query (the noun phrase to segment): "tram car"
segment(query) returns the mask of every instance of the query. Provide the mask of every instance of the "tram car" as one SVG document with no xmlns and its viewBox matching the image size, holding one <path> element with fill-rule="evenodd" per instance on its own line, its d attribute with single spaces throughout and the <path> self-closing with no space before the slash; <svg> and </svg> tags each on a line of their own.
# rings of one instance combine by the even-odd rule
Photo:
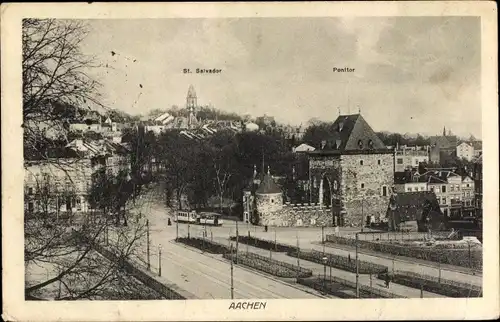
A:
<svg viewBox="0 0 500 322">
<path fill-rule="evenodd" d="M 198 217 L 195 211 L 178 211 L 176 215 L 176 221 L 180 223 L 190 223 L 194 224 L 197 223 L 197 217 Z"/>
<path fill-rule="evenodd" d="M 222 219 L 220 214 L 214 213 L 206 213 L 202 212 L 204 213 L 200 213 L 197 219 L 197 223 L 201 225 L 220 226 L 222 226 L 223 222 L 223 219 Z"/>
</svg>

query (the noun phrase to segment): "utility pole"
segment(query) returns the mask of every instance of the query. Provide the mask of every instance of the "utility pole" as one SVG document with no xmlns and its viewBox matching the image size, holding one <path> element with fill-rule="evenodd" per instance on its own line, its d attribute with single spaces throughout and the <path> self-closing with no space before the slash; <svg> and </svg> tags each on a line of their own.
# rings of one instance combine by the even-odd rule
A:
<svg viewBox="0 0 500 322">
<path fill-rule="evenodd" d="M 360 233 L 356 233 L 356 253 L 355 257 L 356 263 L 356 298 L 359 298 L 359 271 L 358 254 L 358 242 L 359 238 L 358 234 Z"/>
<path fill-rule="evenodd" d="M 330 260 L 329 261 L 329 268 L 330 282 L 331 284 L 332 276 L 332 268 L 331 253 L 329 256 Z"/>
<path fill-rule="evenodd" d="M 179 228 L 178 217 L 178 213 L 176 213 L 176 241 L 178 241 L 179 233 Z"/>
<path fill-rule="evenodd" d="M 274 237 L 275 245 L 275 252 L 277 252 L 277 235 L 276 226 L 275 228 L 275 237 L 274 235 L 275 239 Z"/>
<path fill-rule="evenodd" d="M 233 273 L 234 270 L 233 265 L 233 246 L 231 243 L 230 250 L 231 257 L 230 255 L 231 275 L 231 299 L 234 299 L 234 290 Z"/>
<path fill-rule="evenodd" d="M 239 246 L 239 233 L 238 224 L 238 220 L 236 220 L 236 262 L 234 263 L 238 264 L 238 260 Z"/>
<path fill-rule="evenodd" d="M 161 251 L 162 247 L 160 243 L 159 245 L 159 249 L 157 250 L 159 251 L 158 258 L 158 274 L 161 278 Z"/>
<path fill-rule="evenodd" d="M 249 250 L 250 236 L 250 232 L 248 229 L 248 239 L 246 245 L 246 251 L 248 255 Z"/>
<path fill-rule="evenodd" d="M 188 239 L 190 239 L 190 223 L 188 220 Z"/>
<path fill-rule="evenodd" d="M 441 264 L 442 263 L 438 262 L 438 271 L 439 269 L 438 274 L 439 274 L 438 277 L 438 282 L 440 285 L 441 279 L 441 267 L 440 269 Z"/>
<path fill-rule="evenodd" d="M 362 209 L 361 220 L 361 232 L 363 232 L 364 226 L 364 200 L 362 197 L 361 202 Z"/>
<path fill-rule="evenodd" d="M 146 230 L 147 236 L 147 268 L 149 272 L 150 270 L 150 246 L 149 229 L 149 221 L 148 219 L 146 220 L 146 224 L 147 232 Z"/>
<path fill-rule="evenodd" d="M 300 249 L 299 242 L 298 231 L 297 234 L 297 264 L 298 268 L 297 275 L 297 282 L 300 276 Z"/>
</svg>

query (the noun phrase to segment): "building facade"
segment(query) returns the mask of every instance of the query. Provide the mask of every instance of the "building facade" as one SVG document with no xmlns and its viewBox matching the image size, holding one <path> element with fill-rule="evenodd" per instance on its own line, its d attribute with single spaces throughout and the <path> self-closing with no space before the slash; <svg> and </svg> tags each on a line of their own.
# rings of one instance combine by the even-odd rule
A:
<svg viewBox="0 0 500 322">
<path fill-rule="evenodd" d="M 429 147 L 420 147 L 413 149 L 405 147 L 398 147 L 395 151 L 395 163 L 394 172 L 403 172 L 407 169 L 418 168 L 420 163 L 427 163 L 429 160 Z"/>
<path fill-rule="evenodd" d="M 465 142 L 461 142 L 457 147 L 456 153 L 458 158 L 460 159 L 464 159 L 468 161 L 470 161 L 473 159 L 474 155 L 474 148 L 471 143 Z"/>
<path fill-rule="evenodd" d="M 130 160 L 128 150 L 120 144 L 107 140 L 91 141 L 79 139 L 68 144 L 65 150 L 67 156 L 58 158 L 25 162 L 24 188 L 25 192 L 25 210 L 29 213 L 36 213 L 43 212 L 50 215 L 61 216 L 75 215 L 81 213 L 87 213 L 92 210 L 88 200 L 89 193 L 92 186 L 95 173 L 102 169 L 109 175 L 130 174 Z"/>
<path fill-rule="evenodd" d="M 365 224 L 368 218 L 376 218 L 376 220 L 384 220 L 394 181 L 394 150 L 388 150 L 383 143 L 360 114 L 339 116 L 332 126 L 337 132 L 318 150 L 309 152 L 309 176 L 311 196 L 311 203 L 316 203 L 323 207 L 329 207 L 331 211 L 331 218 L 327 224 L 337 226 L 360 226 Z"/>
</svg>

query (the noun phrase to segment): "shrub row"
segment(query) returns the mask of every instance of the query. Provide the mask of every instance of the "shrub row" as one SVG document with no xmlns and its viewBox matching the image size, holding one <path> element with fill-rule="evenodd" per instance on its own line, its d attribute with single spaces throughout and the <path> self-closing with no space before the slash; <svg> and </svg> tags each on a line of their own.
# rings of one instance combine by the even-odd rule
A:
<svg viewBox="0 0 500 322">
<path fill-rule="evenodd" d="M 270 259 L 256 254 L 250 253 L 239 253 L 237 259 L 238 264 L 240 264 L 274 275 L 279 277 L 288 278 L 301 277 L 303 278 L 312 276 L 312 271 L 307 269 L 302 268 L 279 261 Z M 222 256 L 230 261 L 232 257 L 233 262 L 236 262 L 236 254 L 232 254 L 226 253 Z"/>
<path fill-rule="evenodd" d="M 358 240 L 358 247 L 371 250 L 390 254 L 398 256 L 403 256 L 453 265 L 473 268 L 478 270 L 482 269 L 482 251 L 477 249 L 470 249 L 470 262 L 469 259 L 469 249 L 431 249 L 420 247 L 414 247 L 407 245 L 403 246 L 386 243 L 382 243 L 363 240 Z M 327 235 L 325 239 L 329 242 L 356 247 L 356 240 L 353 238 L 349 238 L 332 235 Z"/>
<path fill-rule="evenodd" d="M 354 258 L 350 259 L 344 256 L 331 254 L 324 254 L 319 251 L 314 250 L 310 251 L 299 251 L 299 258 L 321 264 L 324 264 L 323 257 L 326 256 L 327 258 L 326 265 L 329 266 L 347 271 L 355 273 L 356 271 L 356 261 Z M 381 272 L 385 272 L 388 268 L 385 266 L 364 261 L 358 260 L 358 272 L 361 274 L 377 274 Z M 291 251 L 286 254 L 293 257 L 298 257 L 298 251 Z"/>
<path fill-rule="evenodd" d="M 322 278 L 318 278 L 309 278 L 305 279 L 301 278 L 297 280 L 299 284 L 307 286 L 319 291 L 325 292 L 340 298 L 356 298 L 356 284 L 350 281 L 336 277 L 332 277 L 332 280 L 327 279 L 325 282 Z M 362 298 L 405 298 L 403 297 L 387 291 L 381 290 L 368 286 L 360 284 L 359 287 L 359 297 Z"/>
<path fill-rule="evenodd" d="M 238 242 L 240 242 L 252 246 L 268 250 L 271 250 L 279 252 L 287 252 L 291 251 L 296 250 L 296 247 L 285 244 L 277 243 L 273 241 L 266 240 L 251 236 L 246 236 L 238 236 Z M 236 241 L 236 236 L 231 236 L 229 240 Z"/>
<path fill-rule="evenodd" d="M 221 254 L 230 253 L 230 248 L 226 245 L 214 242 L 206 239 L 193 237 L 189 238 L 185 237 L 181 237 L 176 240 L 189 246 L 194 247 L 212 254 Z"/>
<path fill-rule="evenodd" d="M 482 288 L 474 285 L 469 285 L 453 281 L 434 277 L 411 272 L 399 271 L 395 271 L 391 276 L 391 280 L 395 283 L 414 288 L 421 288 L 426 291 L 443 295 L 455 298 L 480 297 L 482 293 Z M 384 280 L 385 274 L 379 274 L 378 278 Z"/>
</svg>

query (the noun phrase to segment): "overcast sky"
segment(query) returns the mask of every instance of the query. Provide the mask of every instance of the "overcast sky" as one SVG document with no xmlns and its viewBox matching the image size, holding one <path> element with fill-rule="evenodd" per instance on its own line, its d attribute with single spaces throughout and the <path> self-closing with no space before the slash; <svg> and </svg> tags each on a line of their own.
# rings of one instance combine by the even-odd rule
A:
<svg viewBox="0 0 500 322">
<path fill-rule="evenodd" d="M 211 104 L 222 110 L 257 116 L 267 113 L 283 123 L 301 124 L 314 117 L 331 122 L 338 116 L 339 106 L 343 114 L 360 111 L 376 131 L 388 131 L 433 134 L 441 133 L 444 126 L 459 135 L 481 137 L 480 56 L 480 19 L 473 17 L 410 17 L 394 18 L 374 17 L 370 18 L 286 18 L 95 20 L 89 21 L 90 33 L 82 48 L 84 52 L 93 55 L 113 69 L 102 69 L 96 74 L 103 85 L 104 102 L 110 106 L 134 114 L 147 114 L 151 109 L 184 106 L 188 88 L 191 83 L 195 88 L 199 104 Z M 195 74 L 195 68 L 222 68 L 221 74 Z M 351 73 L 333 73 L 333 67 L 356 69 Z M 184 75 L 183 68 L 190 68 L 194 73 Z"/>
</svg>

